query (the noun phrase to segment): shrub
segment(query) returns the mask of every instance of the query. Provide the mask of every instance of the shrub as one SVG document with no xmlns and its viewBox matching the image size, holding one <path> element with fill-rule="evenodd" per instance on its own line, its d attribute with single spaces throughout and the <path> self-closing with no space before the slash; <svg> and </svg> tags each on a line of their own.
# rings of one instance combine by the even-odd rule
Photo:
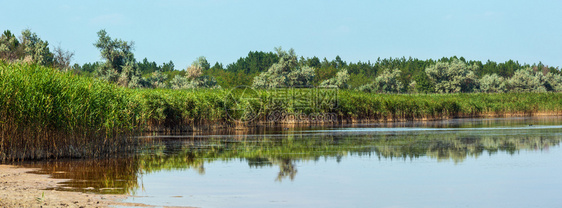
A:
<svg viewBox="0 0 562 208">
<path fill-rule="evenodd" d="M 512 92 L 546 92 L 547 90 L 545 86 L 546 81 L 546 76 L 543 75 L 542 72 L 537 72 L 529 67 L 517 70 L 514 74 L 508 81 L 508 89 Z"/>
<path fill-rule="evenodd" d="M 263 72 L 254 78 L 253 86 L 259 88 L 271 88 L 294 87 L 310 87 L 315 75 L 314 68 L 310 67 L 306 65 L 300 65 L 298 62 L 297 57 L 293 49 L 291 49 L 287 52 L 282 50 L 279 46 L 279 48 L 275 48 L 279 57 L 279 61 L 271 66 L 266 72 Z"/>
<path fill-rule="evenodd" d="M 477 82 L 474 72 L 477 68 L 477 65 L 469 66 L 460 60 L 455 58 L 450 62 L 439 62 L 426 68 L 425 71 L 428 77 L 431 81 L 435 88 L 435 91 L 441 93 L 450 93 L 467 92 L 471 92 L 475 89 Z"/>
<path fill-rule="evenodd" d="M 336 75 L 336 76 L 330 79 L 324 81 L 318 86 L 323 87 L 336 87 L 342 89 L 350 88 L 349 87 L 348 83 L 349 79 L 349 75 L 347 69 L 341 69 Z"/>
<path fill-rule="evenodd" d="M 503 77 L 501 77 L 494 73 L 495 74 L 489 74 L 485 75 L 478 81 L 479 83 L 479 92 L 492 93 L 497 93 L 506 92 L 507 90 L 505 81 Z"/>
<path fill-rule="evenodd" d="M 359 91 L 368 92 L 391 93 L 399 93 L 403 91 L 404 87 L 402 83 L 399 79 L 401 73 L 399 69 L 392 70 L 384 70 L 379 76 L 375 78 L 375 81 L 369 84 L 362 86 L 358 88 Z"/>
</svg>

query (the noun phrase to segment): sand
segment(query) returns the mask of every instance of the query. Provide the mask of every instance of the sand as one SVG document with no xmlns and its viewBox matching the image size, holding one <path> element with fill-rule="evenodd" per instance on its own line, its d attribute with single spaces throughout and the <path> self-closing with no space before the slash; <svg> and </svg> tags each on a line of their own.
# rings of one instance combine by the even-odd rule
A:
<svg viewBox="0 0 562 208">
<path fill-rule="evenodd" d="M 86 193 L 76 192 L 70 192 L 51 190 L 43 190 L 51 187 L 55 187 L 59 182 L 63 182 L 64 180 L 51 178 L 47 175 L 43 175 L 27 173 L 36 169 L 20 168 L 15 166 L 5 165 L 0 165 L 0 207 L 107 207 L 111 206 L 146 207 L 151 207 L 143 204 L 122 203 L 121 201 L 129 196 L 123 195 L 106 195 Z"/>
</svg>

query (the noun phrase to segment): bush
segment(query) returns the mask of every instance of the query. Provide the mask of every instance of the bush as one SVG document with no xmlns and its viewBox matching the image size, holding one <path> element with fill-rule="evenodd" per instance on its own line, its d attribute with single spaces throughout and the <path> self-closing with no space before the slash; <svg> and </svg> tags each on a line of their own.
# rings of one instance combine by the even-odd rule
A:
<svg viewBox="0 0 562 208">
<path fill-rule="evenodd" d="M 404 87 L 402 83 L 399 79 L 401 73 L 399 69 L 392 70 L 384 70 L 379 76 L 375 78 L 375 81 L 370 84 L 364 85 L 358 88 L 359 91 L 367 92 L 390 93 L 399 93 L 403 91 Z"/>
<path fill-rule="evenodd" d="M 314 68 L 310 67 L 306 65 L 300 65 L 298 62 L 297 57 L 293 49 L 290 49 L 288 52 L 284 51 L 280 48 L 276 48 L 277 53 L 279 57 L 279 61 L 271 66 L 266 72 L 263 72 L 254 78 L 253 86 L 257 88 L 272 88 L 295 87 L 311 87 L 313 79 L 315 75 Z"/>
<path fill-rule="evenodd" d="M 324 81 L 318 86 L 323 87 L 336 87 L 342 89 L 350 88 L 349 87 L 348 83 L 349 79 L 349 75 L 347 70 L 345 69 L 341 69 L 336 75 L 336 76 L 330 79 Z"/>
<path fill-rule="evenodd" d="M 431 81 L 434 87 L 436 92 L 441 93 L 449 93 L 468 92 L 472 92 L 476 87 L 477 83 L 476 76 L 473 71 L 477 70 L 477 65 L 469 66 L 460 60 L 455 58 L 450 62 L 437 62 L 436 64 L 432 65 L 425 69 L 426 74 Z"/>
<path fill-rule="evenodd" d="M 507 90 L 506 84 L 504 78 L 499 76 L 498 75 L 494 73 L 495 74 L 488 74 L 482 77 L 479 81 L 479 92 L 492 93 L 497 93 L 506 92 Z"/>
<path fill-rule="evenodd" d="M 508 89 L 512 92 L 546 92 L 547 90 L 545 86 L 547 77 L 542 74 L 542 72 L 536 72 L 529 67 L 517 70 L 513 76 L 508 81 Z"/>
<path fill-rule="evenodd" d="M 193 64 L 186 69 L 187 73 L 185 77 L 178 75 L 177 74 L 174 78 L 170 83 L 172 89 L 185 89 L 206 88 L 220 88 L 215 78 L 211 76 L 206 75 L 202 75 L 204 70 L 208 70 L 209 65 L 205 58 L 206 57 L 201 56 L 192 63 Z"/>
</svg>

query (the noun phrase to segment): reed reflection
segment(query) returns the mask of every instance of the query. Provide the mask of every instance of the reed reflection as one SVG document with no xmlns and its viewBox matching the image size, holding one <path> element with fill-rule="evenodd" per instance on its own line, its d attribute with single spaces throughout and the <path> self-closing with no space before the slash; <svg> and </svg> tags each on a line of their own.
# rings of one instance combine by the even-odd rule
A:
<svg viewBox="0 0 562 208">
<path fill-rule="evenodd" d="M 427 157 L 439 162 L 461 163 L 470 157 L 476 158 L 484 154 L 493 155 L 499 152 L 514 154 L 522 150 L 541 151 L 560 145 L 561 140 L 560 136 L 561 130 L 555 128 L 551 129 L 538 129 L 523 132 L 503 131 L 492 131 L 476 132 L 472 131 L 418 132 L 411 132 L 357 135 L 353 134 L 324 134 L 320 135 L 310 134 L 275 134 L 195 137 L 185 138 L 145 138 L 146 144 L 133 155 L 113 159 L 70 161 L 57 161 L 27 164 L 25 166 L 42 168 L 37 173 L 49 174 L 56 178 L 71 179 L 55 189 L 65 190 L 118 194 L 134 193 L 142 187 L 142 176 L 146 174 L 154 174 L 161 171 L 194 170 L 201 175 L 205 175 L 205 164 L 217 161 L 244 161 L 248 163 L 249 168 L 279 168 L 278 174 L 271 177 L 273 181 L 293 180 L 298 176 L 297 164 L 304 161 L 318 161 L 322 159 L 329 161 L 344 162 L 346 157 L 375 157 L 381 160 L 414 160 L 421 157 Z"/>
</svg>

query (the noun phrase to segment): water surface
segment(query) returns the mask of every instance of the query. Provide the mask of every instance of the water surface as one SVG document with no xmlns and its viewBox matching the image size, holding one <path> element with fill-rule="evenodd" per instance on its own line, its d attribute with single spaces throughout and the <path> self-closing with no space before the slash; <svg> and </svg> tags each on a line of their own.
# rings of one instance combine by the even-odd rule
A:
<svg viewBox="0 0 562 208">
<path fill-rule="evenodd" d="M 562 151 L 560 147 L 562 136 L 562 119 L 554 117 L 537 118 L 479 119 L 457 119 L 447 121 L 352 125 L 348 126 L 307 126 L 291 128 L 272 127 L 243 131 L 181 135 L 142 136 L 138 139 L 148 142 L 134 154 L 99 160 L 76 160 L 41 162 L 25 165 L 42 168 L 37 173 L 50 174 L 54 177 L 72 179 L 55 188 L 60 190 L 126 194 L 133 195 L 125 201 L 161 206 L 232 207 L 397 207 L 562 207 L 562 201 L 558 198 L 562 190 Z"/>
</svg>

